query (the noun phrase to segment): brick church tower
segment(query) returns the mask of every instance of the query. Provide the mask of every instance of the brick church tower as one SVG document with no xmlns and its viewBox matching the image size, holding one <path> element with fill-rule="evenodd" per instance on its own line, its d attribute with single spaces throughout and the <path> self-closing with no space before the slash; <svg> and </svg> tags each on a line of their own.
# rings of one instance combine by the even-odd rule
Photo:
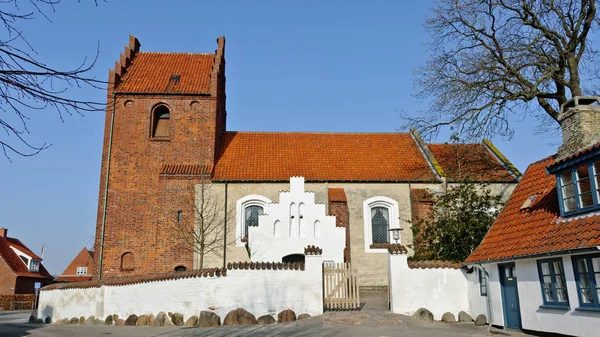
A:
<svg viewBox="0 0 600 337">
<path fill-rule="evenodd" d="M 102 278 L 172 271 L 177 267 L 193 268 L 193 253 L 191 248 L 174 238 L 167 223 L 179 221 L 194 228 L 194 185 L 201 181 L 200 174 L 212 170 L 226 120 L 224 37 L 217 38 L 217 50 L 212 54 L 141 52 L 139 40 L 130 35 L 129 42 L 114 69 L 109 71 L 109 80 L 95 244 L 95 257 L 98 277 Z"/>
</svg>

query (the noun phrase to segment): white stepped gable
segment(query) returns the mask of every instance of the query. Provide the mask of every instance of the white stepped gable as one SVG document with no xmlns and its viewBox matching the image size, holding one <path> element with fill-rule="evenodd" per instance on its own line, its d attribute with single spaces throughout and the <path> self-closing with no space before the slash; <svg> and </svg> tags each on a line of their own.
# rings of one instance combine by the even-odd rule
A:
<svg viewBox="0 0 600 337">
<path fill-rule="evenodd" d="M 323 252 L 322 256 L 324 261 L 332 261 L 338 263 L 344 262 L 343 258 L 344 254 L 346 229 L 342 227 L 336 227 L 336 217 L 326 215 L 326 209 L 324 204 L 315 204 L 315 197 L 314 192 L 304 192 L 304 177 L 290 177 L 290 191 L 283 191 L 279 193 L 279 203 L 272 203 L 267 206 L 266 214 L 259 216 L 258 227 L 248 227 L 248 243 L 252 261 L 281 261 L 283 257 L 292 254 L 304 254 L 304 248 L 310 244 L 322 248 Z"/>
</svg>

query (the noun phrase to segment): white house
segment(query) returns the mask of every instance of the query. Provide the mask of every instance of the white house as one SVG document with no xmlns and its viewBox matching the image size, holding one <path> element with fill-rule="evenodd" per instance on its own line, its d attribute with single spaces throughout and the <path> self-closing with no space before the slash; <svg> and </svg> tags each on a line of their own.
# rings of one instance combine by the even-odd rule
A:
<svg viewBox="0 0 600 337">
<path fill-rule="evenodd" d="M 529 166 L 505 207 L 478 248 L 467 258 L 466 263 L 476 271 L 477 278 L 471 278 L 471 292 L 470 301 L 473 314 L 488 314 L 492 324 L 509 328 L 582 336 L 598 336 L 600 329 L 600 118 L 600 97 L 577 97 L 562 105 L 559 117 L 563 135 L 563 143 L 557 154 L 533 163 Z"/>
</svg>

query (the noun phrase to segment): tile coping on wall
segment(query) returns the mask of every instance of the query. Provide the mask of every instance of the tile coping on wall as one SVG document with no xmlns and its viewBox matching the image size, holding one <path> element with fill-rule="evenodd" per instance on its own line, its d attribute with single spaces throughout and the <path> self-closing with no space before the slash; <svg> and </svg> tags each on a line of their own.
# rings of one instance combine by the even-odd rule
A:
<svg viewBox="0 0 600 337">
<path fill-rule="evenodd" d="M 227 276 L 227 270 L 297 270 L 304 271 L 305 267 L 304 263 L 259 262 L 235 262 L 233 263 L 228 263 L 227 268 L 208 268 L 178 272 L 172 272 L 133 276 L 111 278 L 103 280 L 97 280 L 73 283 L 56 283 L 42 288 L 43 291 L 52 290 L 76 289 L 93 288 L 98 288 L 102 286 L 119 286 L 158 281 L 163 281 L 199 277 L 223 277 Z"/>
</svg>

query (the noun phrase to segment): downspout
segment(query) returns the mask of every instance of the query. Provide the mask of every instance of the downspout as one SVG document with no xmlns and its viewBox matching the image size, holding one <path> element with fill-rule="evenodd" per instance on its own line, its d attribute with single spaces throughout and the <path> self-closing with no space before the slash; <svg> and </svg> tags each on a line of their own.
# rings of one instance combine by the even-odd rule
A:
<svg viewBox="0 0 600 337">
<path fill-rule="evenodd" d="M 105 182 L 104 200 L 102 221 L 100 243 L 99 261 L 98 270 L 98 280 L 100 280 L 102 275 L 103 255 L 103 250 L 105 230 L 107 207 L 108 188 L 109 184 L 110 165 L 113 133 L 115 111 L 116 105 L 116 92 L 113 91 L 113 106 L 111 116 L 110 128 L 109 135 L 109 141 L 107 153 L 107 164 Z"/>
<path fill-rule="evenodd" d="M 225 185 L 225 193 L 224 198 L 225 206 L 224 211 L 225 209 L 224 216 L 224 242 L 223 261 L 223 268 L 226 268 L 226 263 L 227 239 L 227 235 L 228 231 L 227 230 L 228 210 L 228 183 L 226 180 Z"/>
</svg>

